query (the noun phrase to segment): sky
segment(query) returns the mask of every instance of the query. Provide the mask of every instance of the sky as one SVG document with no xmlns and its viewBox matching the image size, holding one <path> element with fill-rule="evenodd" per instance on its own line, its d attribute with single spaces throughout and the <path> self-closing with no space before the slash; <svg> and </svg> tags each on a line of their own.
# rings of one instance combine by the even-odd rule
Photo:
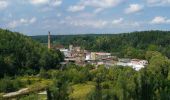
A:
<svg viewBox="0 0 170 100">
<path fill-rule="evenodd" d="M 170 30 L 170 0 L 0 0 L 0 28 L 7 29 L 25 34 L 26 35 L 47 35 L 49 30 L 53 35 L 76 34 L 88 34 L 92 33 L 101 34 L 109 33 L 113 34 L 120 33 L 137 31 L 156 30 L 164 30 L 166 31 Z"/>
</svg>

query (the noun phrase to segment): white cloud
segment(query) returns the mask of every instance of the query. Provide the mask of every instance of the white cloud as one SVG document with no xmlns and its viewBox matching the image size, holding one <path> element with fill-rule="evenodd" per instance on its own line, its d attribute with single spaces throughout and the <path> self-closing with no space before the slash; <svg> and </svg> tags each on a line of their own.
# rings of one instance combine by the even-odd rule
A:
<svg viewBox="0 0 170 100">
<path fill-rule="evenodd" d="M 122 27 L 120 28 L 132 28 L 141 26 L 141 23 L 136 21 L 129 21 L 122 19 L 124 18 L 120 18 L 118 19 L 114 19 L 111 24 L 113 24 L 111 25 L 118 28 Z"/>
<path fill-rule="evenodd" d="M 151 6 L 160 6 L 169 5 L 170 4 L 170 0 L 147 0 L 148 5 Z"/>
<path fill-rule="evenodd" d="M 149 23 L 154 24 L 166 24 L 170 23 L 170 19 L 168 19 L 165 17 L 159 16 L 157 16 Z"/>
<path fill-rule="evenodd" d="M 96 14 L 95 13 L 85 12 L 80 12 L 80 13 L 75 15 L 67 16 L 61 19 L 60 21 L 56 20 L 52 20 L 52 19 L 47 21 L 47 25 L 49 22 L 49 24 L 53 23 L 55 26 L 56 22 L 58 26 L 64 26 L 71 29 L 87 29 L 91 30 L 90 29 L 94 30 L 98 29 L 97 30 L 103 29 L 107 30 L 107 29 L 109 30 L 115 28 L 116 30 L 116 28 L 120 29 L 119 28 L 123 30 L 124 29 L 130 29 L 128 28 L 133 29 L 134 27 L 134 29 L 138 28 L 143 25 L 142 22 L 135 21 L 133 20 L 131 21 L 127 19 L 127 20 L 122 17 L 124 16 L 113 19 L 107 18 L 96 18 Z"/>
<path fill-rule="evenodd" d="M 30 0 L 30 3 L 34 5 L 43 5 L 48 4 L 52 6 L 60 6 L 62 4 L 62 0 Z"/>
<path fill-rule="evenodd" d="M 56 15 L 57 17 L 61 17 L 63 15 L 61 13 L 57 13 Z"/>
<path fill-rule="evenodd" d="M 85 7 L 80 5 L 76 5 L 74 6 L 70 6 L 68 9 L 68 11 L 72 12 L 76 12 L 81 11 L 85 9 Z"/>
<path fill-rule="evenodd" d="M 22 18 L 18 20 L 15 20 L 9 23 L 8 26 L 10 28 L 15 28 L 22 25 L 29 25 L 35 23 L 37 19 L 35 17 L 28 19 Z"/>
<path fill-rule="evenodd" d="M 53 6 L 60 6 L 62 4 L 62 0 L 54 0 L 52 3 Z"/>
<path fill-rule="evenodd" d="M 8 7 L 9 3 L 8 2 L 4 0 L 0 0 L 0 10 L 2 10 Z"/>
<path fill-rule="evenodd" d="M 116 19 L 111 22 L 114 24 L 121 24 L 122 23 L 124 19 L 122 18 L 118 18 L 120 19 Z"/>
<path fill-rule="evenodd" d="M 99 12 L 103 10 L 104 9 L 114 7 L 118 5 L 125 0 L 80 0 L 82 1 L 78 2 L 79 3 L 73 6 L 68 7 L 71 8 L 75 8 L 76 10 L 73 10 L 74 12 L 78 11 L 82 11 L 83 10 L 87 7 L 92 7 L 96 9 L 95 12 Z M 78 10 L 76 9 L 80 8 L 82 9 Z M 68 11 L 72 11 L 72 10 L 70 10 Z"/>
<path fill-rule="evenodd" d="M 94 13 L 83 12 L 74 17 L 81 19 L 90 19 L 91 17 L 91 19 L 95 17 L 97 15 Z"/>
<path fill-rule="evenodd" d="M 135 4 L 130 4 L 128 8 L 126 9 L 125 10 L 126 15 L 127 14 L 134 13 L 141 11 L 144 7 L 143 5 Z"/>
<path fill-rule="evenodd" d="M 47 4 L 49 1 L 50 0 L 30 0 L 31 3 L 35 5 Z"/>
<path fill-rule="evenodd" d="M 69 17 L 65 17 L 65 19 L 60 21 L 59 23 L 61 24 L 68 25 L 72 27 L 85 27 L 88 28 L 86 27 L 91 28 L 103 28 L 109 24 L 109 22 L 105 20 L 96 19 L 90 18 L 79 18 L 79 16 L 77 17 L 73 17 L 67 16 Z"/>
<path fill-rule="evenodd" d="M 107 8 L 116 6 L 122 2 L 124 0 L 99 0 L 101 1 L 97 0 L 85 0 L 84 3 L 84 5 L 95 7 L 100 8 Z"/>
<path fill-rule="evenodd" d="M 130 25 L 128 26 L 137 27 L 138 27 L 142 24 L 138 22 L 132 22 L 128 24 Z"/>
<path fill-rule="evenodd" d="M 76 26 L 83 27 L 89 27 L 98 28 L 102 28 L 107 25 L 108 22 L 103 20 L 85 20 L 87 21 L 81 20 L 76 20 L 78 21 L 73 21 L 69 24 Z"/>
<path fill-rule="evenodd" d="M 30 24 L 31 24 L 36 22 L 38 20 L 34 17 L 32 18 L 28 21 Z"/>
<path fill-rule="evenodd" d="M 151 4 L 160 2 L 162 0 L 147 0 L 147 2 Z"/>
<path fill-rule="evenodd" d="M 96 9 L 95 9 L 94 13 L 96 13 L 96 14 L 104 10 L 102 8 L 98 8 Z"/>
<path fill-rule="evenodd" d="M 62 20 L 58 23 L 61 25 L 68 26 L 68 27 L 81 28 L 99 29 L 103 29 L 108 28 L 108 29 L 115 28 L 123 28 L 121 29 L 125 28 L 128 29 L 126 28 L 139 27 L 140 25 L 140 23 L 136 21 L 127 21 L 122 18 L 114 19 L 115 20 L 105 19 L 97 19 L 93 17 L 89 18 L 89 17 L 84 18 L 76 17 L 67 16 L 69 17 L 64 17 L 66 18 Z"/>
</svg>

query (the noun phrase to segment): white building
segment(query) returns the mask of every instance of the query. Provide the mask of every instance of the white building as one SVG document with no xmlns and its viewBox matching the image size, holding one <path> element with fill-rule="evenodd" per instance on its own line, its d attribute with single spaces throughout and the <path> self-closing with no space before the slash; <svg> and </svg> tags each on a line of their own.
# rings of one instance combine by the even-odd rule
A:
<svg viewBox="0 0 170 100">
<path fill-rule="evenodd" d="M 91 55 L 92 54 L 88 53 L 87 52 L 85 60 L 91 60 Z"/>
<path fill-rule="evenodd" d="M 66 57 L 71 57 L 71 53 L 68 49 L 62 48 L 64 49 L 60 49 L 60 50 L 64 55 Z"/>
<path fill-rule="evenodd" d="M 131 67 L 137 71 L 138 71 L 143 68 L 148 64 L 148 61 L 144 60 L 135 59 L 131 59 L 129 62 L 126 58 L 126 60 L 119 60 L 119 62 L 115 65 L 123 66 L 127 66 Z"/>
</svg>

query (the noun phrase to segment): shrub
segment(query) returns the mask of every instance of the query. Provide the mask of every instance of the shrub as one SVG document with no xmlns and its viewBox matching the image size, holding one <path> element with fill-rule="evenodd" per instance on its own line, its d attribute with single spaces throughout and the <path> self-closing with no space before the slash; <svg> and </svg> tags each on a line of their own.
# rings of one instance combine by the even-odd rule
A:
<svg viewBox="0 0 170 100">
<path fill-rule="evenodd" d="M 11 78 L 5 76 L 4 78 L 0 80 L 0 92 L 5 92 L 5 93 L 17 91 L 19 89 L 25 85 L 21 82 L 21 81 L 17 79 L 11 80 Z"/>
</svg>

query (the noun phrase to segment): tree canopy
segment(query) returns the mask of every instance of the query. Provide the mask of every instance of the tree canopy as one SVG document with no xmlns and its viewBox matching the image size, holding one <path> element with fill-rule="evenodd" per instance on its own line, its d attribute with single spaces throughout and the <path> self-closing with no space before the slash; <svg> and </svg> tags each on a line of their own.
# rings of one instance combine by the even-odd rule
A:
<svg viewBox="0 0 170 100">
<path fill-rule="evenodd" d="M 59 44 L 63 45 L 67 48 L 69 44 L 72 44 L 76 46 L 80 46 L 88 50 L 95 51 L 101 51 L 110 52 L 120 57 L 139 58 L 144 58 L 146 51 L 150 50 L 151 51 L 158 51 L 162 53 L 164 55 L 170 58 L 170 45 L 169 47 L 170 41 L 170 32 L 168 31 L 145 31 L 141 32 L 124 33 L 120 34 L 99 34 L 79 35 L 53 35 L 52 37 L 53 43 L 58 45 Z M 32 38 L 42 43 L 47 43 L 47 36 L 33 36 Z"/>
<path fill-rule="evenodd" d="M 59 62 L 63 60 L 62 54 L 58 51 L 50 50 L 49 51 L 46 47 L 39 43 L 26 36 L 19 33 L 9 31 L 0 29 L 0 77 L 3 77 L 3 75 L 14 75 L 21 74 L 25 73 L 32 74 L 35 72 L 39 71 L 42 66 L 45 69 L 55 68 L 59 67 Z"/>
</svg>

